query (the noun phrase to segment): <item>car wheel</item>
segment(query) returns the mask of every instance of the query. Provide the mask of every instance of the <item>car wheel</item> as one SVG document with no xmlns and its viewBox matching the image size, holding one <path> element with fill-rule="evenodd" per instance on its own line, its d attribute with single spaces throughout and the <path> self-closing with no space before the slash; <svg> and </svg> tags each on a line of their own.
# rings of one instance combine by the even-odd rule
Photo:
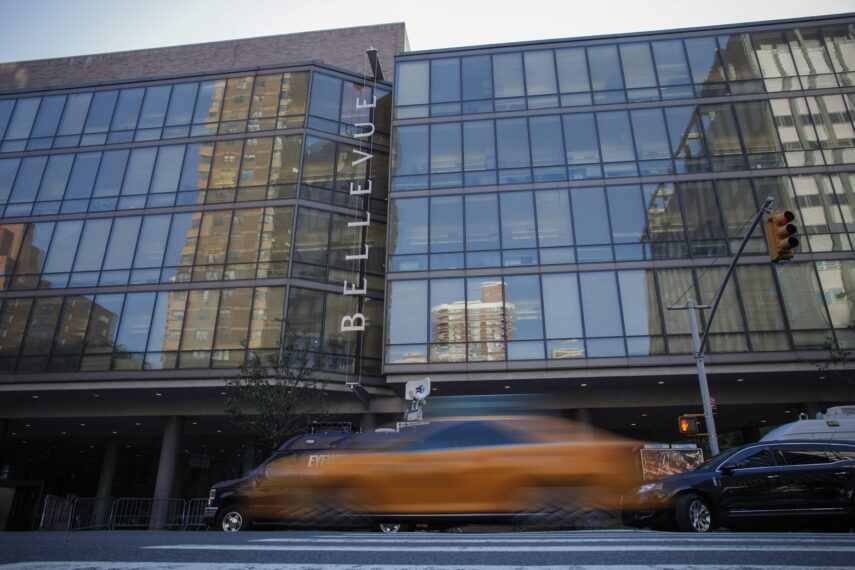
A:
<svg viewBox="0 0 855 570">
<path fill-rule="evenodd" d="M 376 530 L 382 533 L 391 534 L 389 533 L 407 532 L 407 525 L 400 523 L 390 523 L 380 523 L 375 526 Z"/>
<path fill-rule="evenodd" d="M 237 505 L 230 505 L 225 508 L 218 514 L 217 521 L 217 528 L 225 532 L 236 532 L 242 530 L 250 530 L 251 524 L 246 510 L 243 506 Z"/>
<path fill-rule="evenodd" d="M 712 512 L 706 500 L 694 493 L 689 493 L 680 497 L 676 505 L 675 512 L 676 521 L 679 530 L 689 532 L 697 532 L 701 533 L 710 532 L 715 528 Z"/>
</svg>

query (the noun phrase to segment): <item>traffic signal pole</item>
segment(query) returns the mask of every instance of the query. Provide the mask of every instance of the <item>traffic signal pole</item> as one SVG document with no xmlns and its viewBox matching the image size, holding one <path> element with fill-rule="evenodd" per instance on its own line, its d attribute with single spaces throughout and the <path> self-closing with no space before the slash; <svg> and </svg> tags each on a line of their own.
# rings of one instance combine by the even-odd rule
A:
<svg viewBox="0 0 855 570">
<path fill-rule="evenodd" d="M 704 363 L 704 345 L 706 344 L 712 321 L 728 281 L 732 274 L 736 264 L 753 232 L 764 214 L 770 209 L 774 199 L 769 195 L 760 207 L 750 228 L 746 234 L 733 258 L 712 305 L 696 305 L 692 299 L 688 299 L 685 306 L 669 306 L 668 310 L 688 310 L 695 358 L 700 389 L 711 454 L 716 456 L 719 452 L 719 448 Z M 699 333 L 695 309 L 711 309 L 702 337 Z"/>
</svg>

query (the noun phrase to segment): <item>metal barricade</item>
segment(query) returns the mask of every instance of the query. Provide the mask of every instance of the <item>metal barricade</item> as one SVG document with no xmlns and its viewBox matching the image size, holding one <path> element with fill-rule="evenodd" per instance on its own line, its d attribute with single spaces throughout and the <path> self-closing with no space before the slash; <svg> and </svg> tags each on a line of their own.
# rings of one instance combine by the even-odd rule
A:
<svg viewBox="0 0 855 570">
<path fill-rule="evenodd" d="M 185 503 L 182 499 L 121 498 L 116 500 L 112 510 L 110 529 L 135 528 L 165 530 L 180 530 L 183 526 Z"/>
<path fill-rule="evenodd" d="M 75 499 L 68 517 L 67 530 L 104 530 L 110 528 L 111 518 L 111 511 L 116 500 L 111 497 L 92 497 L 90 498 L 81 498 Z"/>
<path fill-rule="evenodd" d="M 204 520 L 204 512 L 208 500 L 204 498 L 195 498 L 188 501 L 185 507 L 183 530 L 200 529 L 206 529 L 206 524 Z"/>
<path fill-rule="evenodd" d="M 54 530 L 66 530 L 68 525 L 69 515 L 73 505 L 73 499 L 51 495 L 46 495 L 39 525 L 39 530 L 47 531 Z"/>
</svg>

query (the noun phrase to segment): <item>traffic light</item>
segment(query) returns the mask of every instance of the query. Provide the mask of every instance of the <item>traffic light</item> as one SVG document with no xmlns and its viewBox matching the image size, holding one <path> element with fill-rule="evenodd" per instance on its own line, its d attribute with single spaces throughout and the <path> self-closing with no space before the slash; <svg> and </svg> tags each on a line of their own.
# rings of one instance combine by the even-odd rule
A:
<svg viewBox="0 0 855 570">
<path fill-rule="evenodd" d="M 694 434 L 698 433 L 698 422 L 696 417 L 684 415 L 678 417 L 678 429 L 681 434 Z"/>
<path fill-rule="evenodd" d="M 770 260 L 774 262 L 791 259 L 794 255 L 793 248 L 799 245 L 799 240 L 792 236 L 797 232 L 797 227 L 791 223 L 795 217 L 793 213 L 789 211 L 780 212 L 776 211 L 768 217 L 766 223 L 766 233 L 770 256 Z"/>
</svg>

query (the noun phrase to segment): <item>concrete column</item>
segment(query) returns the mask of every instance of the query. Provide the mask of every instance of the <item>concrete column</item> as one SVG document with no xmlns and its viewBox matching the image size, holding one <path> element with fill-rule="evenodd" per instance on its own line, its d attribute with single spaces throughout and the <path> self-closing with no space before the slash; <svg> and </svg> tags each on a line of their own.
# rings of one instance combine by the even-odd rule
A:
<svg viewBox="0 0 855 570">
<path fill-rule="evenodd" d="M 107 521 L 110 511 L 112 502 L 110 498 L 114 481 L 118 460 L 118 456 L 119 448 L 117 439 L 114 438 L 105 440 L 100 474 L 96 494 L 97 498 L 95 508 L 96 524 L 106 527 Z"/>
<path fill-rule="evenodd" d="M 362 433 L 372 432 L 376 429 L 377 425 L 377 418 L 376 414 L 372 413 L 364 413 L 360 415 L 360 424 L 359 428 Z"/>
<path fill-rule="evenodd" d="M 180 416 L 171 416 L 166 419 L 154 493 L 154 499 L 171 499 L 183 430 L 183 424 L 184 418 Z M 164 501 L 153 505 L 149 528 L 164 528 L 168 523 L 169 505 Z"/>
</svg>

